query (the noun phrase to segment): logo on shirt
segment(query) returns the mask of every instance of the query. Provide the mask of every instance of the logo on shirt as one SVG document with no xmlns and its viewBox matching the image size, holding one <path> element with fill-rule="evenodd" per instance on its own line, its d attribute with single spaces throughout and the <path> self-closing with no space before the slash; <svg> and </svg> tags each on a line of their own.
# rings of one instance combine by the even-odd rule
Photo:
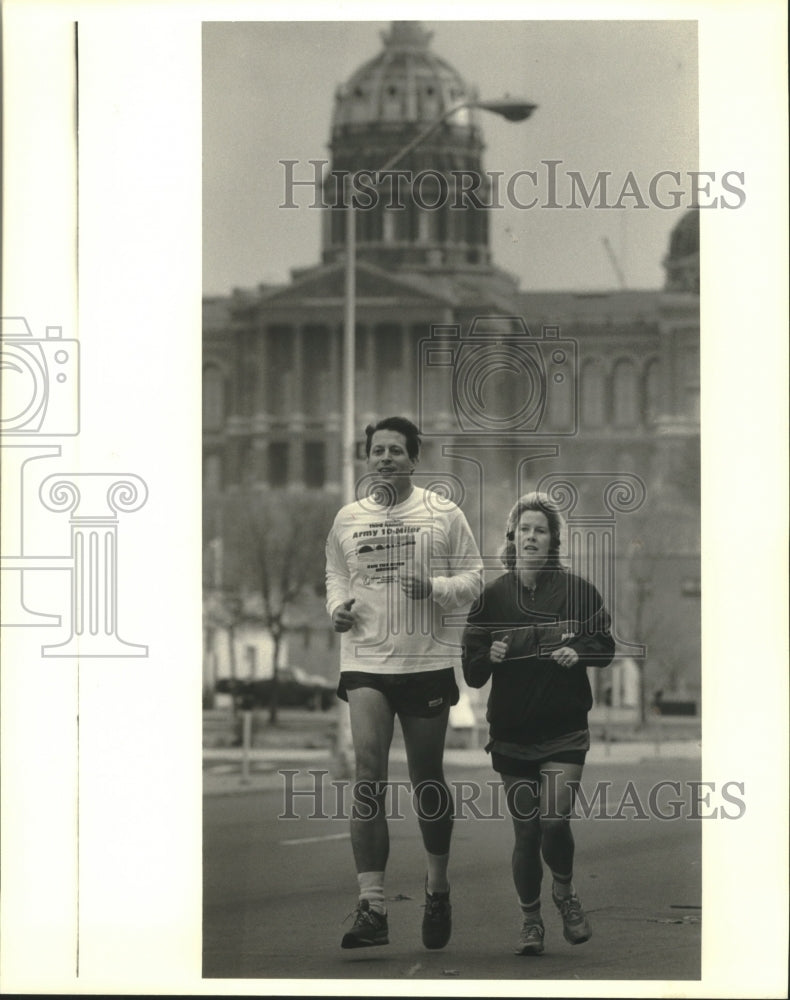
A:
<svg viewBox="0 0 790 1000">
<path fill-rule="evenodd" d="M 397 581 L 400 571 L 414 570 L 416 557 L 417 535 L 422 529 L 422 525 L 410 525 L 395 520 L 388 522 L 371 523 L 368 528 L 354 533 L 353 538 L 356 544 L 357 565 L 363 576 L 365 586 L 373 584 L 390 583 Z"/>
</svg>

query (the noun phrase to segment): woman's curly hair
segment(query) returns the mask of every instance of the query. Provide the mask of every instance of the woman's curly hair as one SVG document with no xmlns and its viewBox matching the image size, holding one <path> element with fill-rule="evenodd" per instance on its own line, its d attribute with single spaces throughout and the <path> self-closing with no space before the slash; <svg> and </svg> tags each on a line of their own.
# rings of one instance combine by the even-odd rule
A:
<svg viewBox="0 0 790 1000">
<path fill-rule="evenodd" d="M 510 510 L 506 524 L 506 541 L 500 556 L 502 562 L 508 570 L 516 567 L 516 550 L 515 537 L 520 517 L 526 511 L 540 511 L 546 515 L 550 533 L 549 551 L 545 568 L 550 569 L 562 568 L 560 557 L 561 538 L 564 528 L 564 520 L 546 493 L 530 492 L 522 496 Z"/>
</svg>

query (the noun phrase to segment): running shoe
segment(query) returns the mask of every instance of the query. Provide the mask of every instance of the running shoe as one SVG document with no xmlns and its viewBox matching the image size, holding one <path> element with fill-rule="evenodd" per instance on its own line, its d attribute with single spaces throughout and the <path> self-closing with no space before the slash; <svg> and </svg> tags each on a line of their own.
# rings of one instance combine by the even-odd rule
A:
<svg viewBox="0 0 790 1000">
<path fill-rule="evenodd" d="M 422 927 L 422 942 L 427 949 L 443 949 L 450 939 L 452 926 L 451 915 L 450 892 L 443 892 L 430 893 L 425 889 L 425 906 Z"/>
<path fill-rule="evenodd" d="M 368 899 L 361 899 L 357 907 L 354 924 L 343 937 L 341 947 L 346 949 L 389 944 L 387 915 L 371 909 Z"/>
<path fill-rule="evenodd" d="M 519 940 L 515 953 L 519 955 L 541 955 L 544 951 L 544 938 L 545 930 L 542 922 L 536 922 L 525 919 L 523 923 Z"/>
<path fill-rule="evenodd" d="M 567 942 L 571 944 L 578 944 L 586 942 L 592 935 L 592 930 L 578 898 L 575 894 L 560 900 L 552 892 L 552 898 L 562 917 L 564 936 Z"/>
</svg>

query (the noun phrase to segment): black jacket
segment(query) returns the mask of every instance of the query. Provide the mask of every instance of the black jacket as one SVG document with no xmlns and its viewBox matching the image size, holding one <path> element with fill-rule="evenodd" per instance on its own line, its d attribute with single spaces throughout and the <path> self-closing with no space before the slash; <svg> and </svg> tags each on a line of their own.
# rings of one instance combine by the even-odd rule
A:
<svg viewBox="0 0 790 1000">
<path fill-rule="evenodd" d="M 468 685 L 479 688 L 492 678 L 487 714 L 491 738 L 526 746 L 587 727 L 587 715 L 593 701 L 586 666 L 604 667 L 612 661 L 615 645 L 610 632 L 610 617 L 596 588 L 584 579 L 562 569 L 544 571 L 538 579 L 534 597 L 511 570 L 488 585 L 477 604 L 470 613 L 463 638 L 463 672 Z M 509 633 L 510 643 L 505 661 L 493 665 L 489 658 L 490 645 L 499 633 Z M 550 658 L 551 649 L 566 645 L 576 650 L 580 660 L 571 668 L 562 667 Z"/>
</svg>

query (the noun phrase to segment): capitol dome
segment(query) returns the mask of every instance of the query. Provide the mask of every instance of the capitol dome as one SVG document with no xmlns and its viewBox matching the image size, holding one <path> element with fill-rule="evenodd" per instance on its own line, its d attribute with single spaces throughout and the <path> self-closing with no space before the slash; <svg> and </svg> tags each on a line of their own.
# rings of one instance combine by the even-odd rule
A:
<svg viewBox="0 0 790 1000">
<path fill-rule="evenodd" d="M 665 290 L 676 292 L 692 292 L 699 295 L 700 285 L 700 250 L 699 209 L 693 208 L 686 212 L 673 229 L 670 236 L 668 253 L 663 262 L 666 274 Z"/>
<path fill-rule="evenodd" d="M 374 123 L 427 123 L 439 117 L 454 105 L 475 99 L 477 95 L 454 68 L 430 49 L 432 34 L 415 21 L 395 21 L 388 32 L 382 32 L 384 50 L 355 71 L 348 81 L 337 90 L 332 127 L 334 138 L 347 129 L 354 129 Z"/>
<path fill-rule="evenodd" d="M 476 101 L 478 94 L 453 67 L 430 49 L 432 34 L 417 21 L 396 21 L 382 34 L 383 50 L 356 70 L 336 91 L 330 143 L 332 169 L 324 181 L 325 201 L 331 206 L 324 220 L 322 262 L 333 263 L 344 257 L 346 213 L 342 207 L 341 178 L 372 172 L 377 178 L 380 195 L 375 205 L 357 212 L 357 250 L 361 259 L 391 270 L 440 271 L 444 269 L 489 270 L 491 266 L 487 208 L 491 182 L 482 169 L 482 139 L 473 108 L 463 107 L 445 120 L 441 119 L 453 107 Z M 462 171 L 477 180 L 479 202 L 450 206 Z M 405 183 L 379 178 L 378 173 L 394 157 L 397 170 L 408 172 Z M 409 153 L 404 150 L 427 130 L 431 131 Z M 418 177 L 417 196 L 411 182 Z"/>
</svg>

